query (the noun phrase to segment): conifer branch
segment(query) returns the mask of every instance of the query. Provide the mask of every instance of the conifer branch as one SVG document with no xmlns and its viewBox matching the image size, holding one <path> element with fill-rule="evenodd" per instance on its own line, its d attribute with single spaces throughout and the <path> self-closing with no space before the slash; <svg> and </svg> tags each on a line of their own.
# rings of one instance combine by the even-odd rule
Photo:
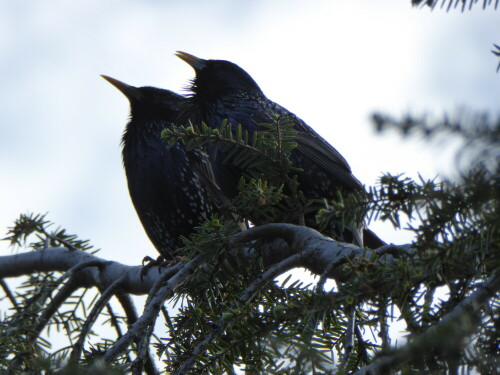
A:
<svg viewBox="0 0 500 375">
<path fill-rule="evenodd" d="M 69 359 L 69 363 L 72 364 L 76 363 L 80 358 L 81 353 L 83 349 L 86 337 L 88 333 L 97 319 L 100 313 L 108 303 L 109 301 L 121 286 L 121 284 L 125 277 L 123 276 L 114 281 L 109 287 L 107 287 L 93 307 L 86 320 L 79 335 L 78 341 L 73 345 L 73 350 L 71 354 Z"/>
<path fill-rule="evenodd" d="M 175 275 L 169 279 L 167 283 L 158 290 L 155 296 L 144 311 L 142 316 L 130 327 L 126 334 L 119 338 L 115 344 L 103 355 L 102 359 L 108 364 L 116 358 L 121 353 L 128 348 L 131 342 L 135 340 L 146 328 L 154 323 L 165 300 L 171 297 L 180 284 L 196 270 L 196 268 L 206 260 L 207 256 L 206 254 L 200 254 L 189 262 L 183 265 Z"/>
<path fill-rule="evenodd" d="M 223 333 L 226 328 L 238 313 L 238 311 L 244 307 L 264 285 L 271 281 L 277 276 L 299 265 L 302 258 L 308 255 L 308 251 L 305 251 L 294 255 L 269 268 L 268 270 L 258 277 L 256 279 L 251 285 L 244 290 L 242 294 L 238 297 L 237 302 L 233 309 L 224 314 L 219 320 L 217 324 L 212 330 L 196 347 L 189 356 L 176 371 L 173 375 L 183 375 L 188 373 L 191 369 L 196 359 L 200 356 L 202 356 L 207 346 Z"/>
<path fill-rule="evenodd" d="M 68 282 L 61 287 L 58 292 L 51 301 L 45 308 L 42 313 L 38 319 L 35 329 L 31 333 L 29 339 L 30 342 L 36 340 L 40 334 L 52 317 L 66 300 L 70 296 L 80 287 L 81 287 L 81 283 L 74 278 L 71 278 Z"/>
<path fill-rule="evenodd" d="M 476 289 L 472 294 L 457 305 L 439 322 L 414 339 L 400 348 L 393 349 L 391 353 L 384 355 L 370 364 L 362 368 L 355 373 L 357 375 L 381 375 L 395 372 L 402 368 L 407 362 L 416 361 L 420 363 L 427 357 L 432 357 L 437 354 L 447 354 L 464 346 L 464 337 L 468 336 L 476 331 L 481 319 L 480 312 L 484 307 L 485 303 L 500 290 L 500 273 L 497 272 Z"/>
</svg>

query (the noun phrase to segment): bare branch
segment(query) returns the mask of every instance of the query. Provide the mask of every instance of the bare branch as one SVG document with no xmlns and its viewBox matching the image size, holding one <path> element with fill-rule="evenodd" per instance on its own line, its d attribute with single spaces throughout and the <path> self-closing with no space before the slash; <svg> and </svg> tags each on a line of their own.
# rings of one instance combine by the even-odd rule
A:
<svg viewBox="0 0 500 375">
<path fill-rule="evenodd" d="M 304 258 L 299 267 L 303 267 L 318 275 L 323 275 L 329 264 L 332 269 L 327 273 L 327 277 L 342 281 L 346 280 L 348 275 L 344 271 L 342 266 L 346 259 L 365 258 L 371 258 L 374 254 L 378 255 L 377 250 L 370 250 L 361 248 L 355 245 L 336 241 L 324 236 L 315 230 L 307 227 L 303 227 L 291 224 L 267 224 L 239 233 L 230 238 L 230 246 L 241 246 L 233 251 L 236 258 L 242 261 L 248 258 L 252 259 L 261 254 L 265 266 L 275 264 L 288 257 L 301 251 L 308 251 L 312 256 Z M 381 261 L 392 262 L 394 257 L 402 254 L 409 255 L 414 253 L 410 245 L 390 245 L 382 247 Z M 258 250 L 254 248 L 242 247 L 243 245 L 252 246 L 253 242 L 260 239 L 268 240 Z"/>
<path fill-rule="evenodd" d="M 84 287 L 100 286 L 106 288 L 119 278 L 124 276 L 122 288 L 126 292 L 139 295 L 148 293 L 153 285 L 164 272 L 169 272 L 169 268 L 151 267 L 150 271 L 141 278 L 141 272 L 142 266 L 128 266 L 117 262 L 105 260 L 94 255 L 81 251 L 75 251 L 57 247 L 5 256 L 0 256 L 0 278 L 14 277 L 31 274 L 35 272 L 43 272 L 58 271 L 63 272 L 70 271 L 59 280 L 63 280 L 78 270 L 78 278 Z M 92 266 L 100 266 L 99 270 Z"/>
<path fill-rule="evenodd" d="M 302 251 L 309 251 L 313 256 L 303 259 L 299 267 L 303 267 L 318 275 L 324 275 L 326 265 L 336 265 L 326 276 L 342 281 L 348 277 L 341 267 L 345 259 L 353 259 L 363 257 L 369 258 L 374 254 L 372 250 L 363 249 L 354 245 L 335 241 L 322 235 L 313 229 L 289 224 L 267 224 L 238 233 L 229 239 L 229 246 L 233 248 L 232 252 L 235 258 L 244 262 L 248 259 L 253 259 L 262 255 L 265 267 L 278 263 L 292 255 Z M 101 285 L 105 288 L 110 285 L 119 277 L 124 276 L 122 290 L 134 294 L 144 294 L 149 293 L 154 284 L 165 273 L 167 278 L 178 270 L 178 265 L 164 270 L 153 266 L 150 271 L 141 278 L 141 266 L 128 266 L 112 261 L 108 261 L 85 252 L 68 250 L 64 248 L 50 248 L 41 250 L 0 257 L 0 277 L 14 277 L 36 272 L 67 271 L 75 267 L 71 273 L 80 270 L 79 277 L 86 287 Z M 390 251 L 384 249 L 382 258 L 389 263 L 394 257 L 389 253 L 396 254 L 400 248 L 400 254 L 409 254 L 408 245 L 398 246 L 390 245 Z M 255 246 L 255 240 L 265 240 L 258 250 Z M 94 265 L 101 266 L 101 271 L 90 267 Z M 159 271 L 153 273 L 154 268 Z"/>
<path fill-rule="evenodd" d="M 111 323 L 112 325 L 115 329 L 117 336 L 117 337 L 121 337 L 123 335 L 121 327 L 118 319 L 110 303 L 109 302 L 106 306 L 107 313 L 109 314 Z M 127 352 L 127 358 L 129 363 L 133 362 L 132 361 L 129 354 Z"/>
<path fill-rule="evenodd" d="M 143 364 L 149 348 L 150 338 L 153 333 L 155 321 L 157 320 L 155 318 L 151 325 L 149 325 L 143 335 L 142 335 L 136 340 L 137 344 L 137 356 L 132 364 L 131 368 L 134 375 L 141 375 L 142 373 Z"/>
<path fill-rule="evenodd" d="M 76 265 L 71 268 L 60 277 L 55 283 L 58 284 L 62 283 L 64 280 L 70 277 L 79 271 L 85 268 L 90 267 L 101 267 L 111 262 L 108 261 L 96 260 L 93 259 L 88 261 L 76 264 Z"/>
</svg>

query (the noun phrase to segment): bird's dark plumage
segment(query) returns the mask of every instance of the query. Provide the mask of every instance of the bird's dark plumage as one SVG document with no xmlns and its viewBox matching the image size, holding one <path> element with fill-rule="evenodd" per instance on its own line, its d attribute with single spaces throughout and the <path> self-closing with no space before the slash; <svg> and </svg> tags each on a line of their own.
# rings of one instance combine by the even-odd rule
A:
<svg viewBox="0 0 500 375">
<path fill-rule="evenodd" d="M 319 198 L 334 199 L 337 189 L 346 192 L 363 189 L 362 184 L 355 178 L 347 162 L 337 150 L 326 141 L 303 121 L 292 113 L 266 97 L 257 84 L 248 73 L 235 64 L 225 60 L 205 60 L 183 52 L 178 52 L 176 55 L 193 67 L 196 74 L 191 87 L 192 95 L 184 105 L 180 117 L 184 121 L 188 119 L 197 124 L 203 121 L 210 127 L 217 128 L 225 118 L 233 126 L 240 124 L 250 133 L 258 129 L 258 123 L 270 123 L 275 115 L 291 118 L 298 133 L 297 138 L 298 147 L 291 153 L 294 166 L 304 169 L 298 175 L 301 190 L 311 199 Z M 229 166 L 223 166 L 220 157 L 214 166 L 214 170 L 223 190 L 231 196 L 236 194 L 236 182 L 240 175 L 229 177 L 235 171 Z M 351 233 L 351 239 L 339 238 L 361 244 L 361 234 Z M 376 236 L 366 232 L 369 236 L 373 247 L 381 246 L 384 242 L 375 240 Z"/>
<path fill-rule="evenodd" d="M 216 212 L 214 205 L 199 182 L 199 177 L 190 167 L 185 151 L 177 144 L 170 148 L 160 139 L 160 132 L 176 118 L 185 98 L 170 91 L 151 87 L 134 87 L 109 77 L 102 76 L 109 82 L 121 91 L 130 101 L 131 113 L 130 120 L 126 126 L 122 139 L 122 155 L 130 196 L 142 224 L 148 236 L 161 255 L 167 259 L 173 259 L 175 249 L 182 245 L 180 236 L 190 234 L 195 226 L 200 224 Z"/>
</svg>

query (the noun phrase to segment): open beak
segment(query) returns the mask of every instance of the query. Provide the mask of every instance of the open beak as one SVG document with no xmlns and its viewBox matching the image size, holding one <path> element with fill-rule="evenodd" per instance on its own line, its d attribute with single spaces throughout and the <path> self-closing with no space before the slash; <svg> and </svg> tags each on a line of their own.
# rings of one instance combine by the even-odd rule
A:
<svg viewBox="0 0 500 375">
<path fill-rule="evenodd" d="M 127 84 L 111 77 L 105 75 L 101 75 L 101 77 L 108 81 L 110 83 L 114 86 L 121 92 L 130 100 L 134 99 L 139 101 L 143 99 L 143 94 L 135 87 Z"/>
<path fill-rule="evenodd" d="M 188 53 L 180 51 L 177 51 L 175 55 L 190 65 L 195 71 L 199 71 L 206 67 L 206 60 L 197 57 Z"/>
</svg>

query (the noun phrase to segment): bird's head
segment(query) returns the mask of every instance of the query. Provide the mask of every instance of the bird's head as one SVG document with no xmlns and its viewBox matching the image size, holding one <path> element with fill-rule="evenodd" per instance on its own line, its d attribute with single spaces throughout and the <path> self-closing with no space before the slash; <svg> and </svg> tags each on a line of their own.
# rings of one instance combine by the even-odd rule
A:
<svg viewBox="0 0 500 375">
<path fill-rule="evenodd" d="M 248 73 L 237 65 L 231 62 L 223 60 L 208 60 L 202 59 L 187 53 L 178 51 L 176 55 L 191 66 L 195 70 L 196 76 L 190 89 L 194 95 L 209 100 L 240 93 L 253 93 L 262 94 L 262 92 L 257 84 Z"/>
<path fill-rule="evenodd" d="M 127 97 L 130 103 L 131 111 L 131 118 L 134 120 L 171 120 L 176 116 L 182 103 L 185 99 L 181 96 L 170 91 L 149 86 L 139 87 L 135 87 L 105 75 L 100 75 L 106 80 L 114 86 Z"/>
</svg>

